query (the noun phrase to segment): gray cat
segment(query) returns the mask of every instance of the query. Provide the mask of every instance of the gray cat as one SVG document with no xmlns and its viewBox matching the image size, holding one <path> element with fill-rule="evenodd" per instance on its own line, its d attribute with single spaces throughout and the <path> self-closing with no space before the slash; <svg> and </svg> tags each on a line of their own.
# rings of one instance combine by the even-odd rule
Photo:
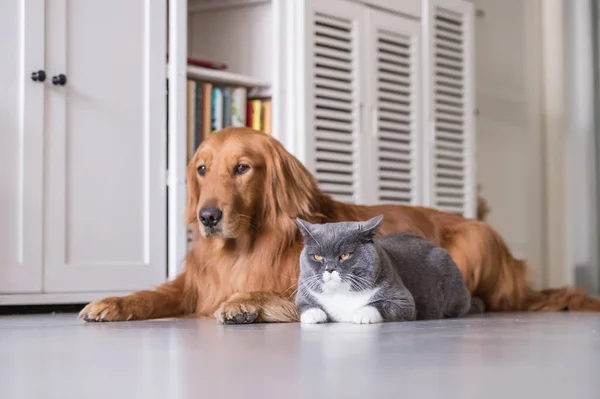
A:
<svg viewBox="0 0 600 399">
<path fill-rule="evenodd" d="M 311 224 L 301 219 L 296 220 L 304 239 L 305 245 L 300 256 L 300 275 L 296 300 L 302 323 L 320 323 L 330 321 L 360 323 L 378 323 L 384 321 L 406 321 L 458 317 L 484 311 L 484 303 L 478 298 L 471 298 L 461 273 L 447 251 L 420 237 L 410 233 L 400 233 L 374 237 L 383 218 L 379 216 L 364 222 L 346 222 L 322 224 Z"/>
</svg>

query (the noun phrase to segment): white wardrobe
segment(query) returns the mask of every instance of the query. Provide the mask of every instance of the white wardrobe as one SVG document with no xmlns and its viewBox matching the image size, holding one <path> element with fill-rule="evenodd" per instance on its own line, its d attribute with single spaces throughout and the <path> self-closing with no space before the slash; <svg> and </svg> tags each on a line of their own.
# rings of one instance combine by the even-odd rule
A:
<svg viewBox="0 0 600 399">
<path fill-rule="evenodd" d="M 471 217 L 475 214 L 473 59 L 473 4 L 464 0 L 133 0 L 124 1 L 10 0 L 0 4 L 0 72 L 5 78 L 0 96 L 0 304 L 84 302 L 102 296 L 149 288 L 180 272 L 186 250 L 185 199 L 186 117 L 187 56 L 225 62 L 231 73 L 208 73 L 205 78 L 248 85 L 259 80 L 273 100 L 273 135 L 310 168 L 324 190 L 340 200 L 368 204 L 383 202 L 432 206 Z"/>
<path fill-rule="evenodd" d="M 305 150 L 305 161 L 325 190 L 341 200 L 369 204 L 382 202 L 433 206 L 451 212 L 474 216 L 473 129 L 472 44 L 472 4 L 464 1 L 429 1 L 422 6 L 421 1 L 376 1 L 372 4 L 402 13 L 396 14 L 367 5 L 340 0 L 324 1 L 312 0 L 301 5 L 304 16 L 297 48 L 302 49 L 304 62 L 298 62 L 297 80 L 303 83 L 295 91 L 301 96 L 300 107 L 304 111 L 297 124 L 296 132 L 306 132 L 301 137 Z"/>
<path fill-rule="evenodd" d="M 0 99 L 0 304 L 79 302 L 109 293 L 148 288 L 165 280 L 166 260 L 166 135 L 165 62 L 166 2 L 162 0 L 128 1 L 7 0 L 0 4 L 0 72 L 4 78 Z"/>
</svg>

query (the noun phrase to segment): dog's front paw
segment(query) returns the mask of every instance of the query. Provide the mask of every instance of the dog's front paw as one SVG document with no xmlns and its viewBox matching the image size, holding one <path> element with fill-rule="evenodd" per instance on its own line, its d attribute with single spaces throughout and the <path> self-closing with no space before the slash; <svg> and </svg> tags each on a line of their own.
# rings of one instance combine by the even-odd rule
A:
<svg viewBox="0 0 600 399">
<path fill-rule="evenodd" d="M 78 316 L 79 318 L 89 322 L 127 321 L 133 319 L 133 314 L 125 312 L 122 303 L 122 298 L 116 297 L 112 297 L 90 303 L 82 309 Z"/>
<path fill-rule="evenodd" d="M 310 308 L 302 313 L 300 317 L 301 323 L 306 324 L 312 324 L 323 323 L 327 322 L 327 315 L 322 309 L 316 308 Z"/>
<path fill-rule="evenodd" d="M 372 306 L 365 306 L 356 311 L 353 315 L 351 322 L 357 324 L 362 324 L 381 323 L 383 320 L 382 316 L 376 308 Z"/>
<path fill-rule="evenodd" d="M 246 324 L 255 322 L 258 318 L 259 308 L 255 304 L 244 302 L 224 302 L 214 314 L 215 318 L 222 324 Z"/>
</svg>

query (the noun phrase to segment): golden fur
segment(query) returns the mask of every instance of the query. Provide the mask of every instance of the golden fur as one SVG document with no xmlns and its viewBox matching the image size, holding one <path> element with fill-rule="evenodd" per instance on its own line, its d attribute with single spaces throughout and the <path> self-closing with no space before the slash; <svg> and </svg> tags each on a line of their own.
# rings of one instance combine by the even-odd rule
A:
<svg viewBox="0 0 600 399">
<path fill-rule="evenodd" d="M 213 135 L 201 145 L 188 166 L 187 175 L 188 196 L 186 214 L 187 221 L 199 233 L 193 250 L 188 254 L 184 271 L 174 280 L 149 291 L 138 292 L 124 297 L 113 297 L 91 303 L 82 310 L 81 317 L 87 320 L 112 321 L 190 315 L 201 317 L 212 316 L 225 323 L 240 323 L 258 321 L 294 321 L 298 318 L 293 302 L 293 293 L 297 283 L 299 257 L 302 241 L 295 224 L 295 217 L 299 216 L 313 223 L 367 219 L 379 214 L 385 214 L 380 233 L 408 231 L 424 236 L 447 249 L 459 267 L 471 292 L 484 300 L 488 310 L 600 310 L 600 301 L 586 295 L 582 290 L 567 288 L 537 291 L 528 284 L 526 263 L 512 256 L 500 235 L 487 223 L 426 208 L 391 205 L 359 206 L 337 202 L 319 190 L 315 180 L 300 162 L 288 153 L 279 142 L 268 136 L 245 128 L 228 128 Z M 199 208 L 215 205 L 224 212 L 217 230 L 206 229 L 198 221 Z M 249 165 L 249 171 L 237 175 L 233 172 L 238 164 Z M 204 177 L 197 172 L 200 165 L 207 166 Z"/>
</svg>

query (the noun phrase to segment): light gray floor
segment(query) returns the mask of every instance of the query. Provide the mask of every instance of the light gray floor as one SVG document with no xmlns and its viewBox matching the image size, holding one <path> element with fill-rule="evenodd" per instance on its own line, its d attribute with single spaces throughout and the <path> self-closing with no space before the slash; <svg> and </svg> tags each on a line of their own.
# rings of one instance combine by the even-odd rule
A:
<svg viewBox="0 0 600 399">
<path fill-rule="evenodd" d="M 296 324 L 221 326 L 213 320 L 162 320 L 141 322 L 88 324 L 76 320 L 75 315 L 0 317 L 0 398 L 162 398 L 407 398 L 545 398 L 600 398 L 600 314 L 555 313 L 551 314 L 514 314 L 479 316 L 467 319 L 375 325 L 330 324 L 307 327 Z"/>
</svg>

